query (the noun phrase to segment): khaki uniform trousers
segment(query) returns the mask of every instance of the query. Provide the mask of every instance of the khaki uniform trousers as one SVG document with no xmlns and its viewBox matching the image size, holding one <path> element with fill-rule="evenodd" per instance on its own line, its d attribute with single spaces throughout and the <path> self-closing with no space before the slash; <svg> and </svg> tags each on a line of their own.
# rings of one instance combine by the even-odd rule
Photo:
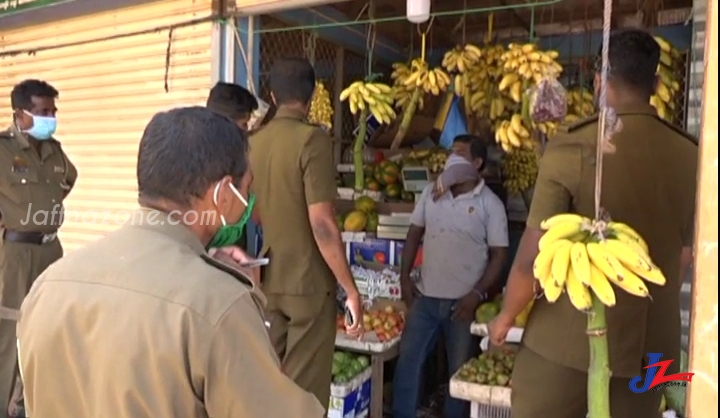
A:
<svg viewBox="0 0 720 418">
<path fill-rule="evenodd" d="M 45 269 L 64 255 L 60 241 L 56 239 L 51 242 L 41 245 L 21 243 L 0 240 L 0 295 L 2 307 L 18 310 L 34 282 Z M 21 399 L 22 387 L 19 379 L 17 355 L 16 320 L 1 319 L 0 327 L 0 411 L 8 411 L 8 406 L 11 396 L 14 400 Z"/>
<path fill-rule="evenodd" d="M 511 418 L 585 418 L 587 414 L 587 373 L 552 362 L 522 345 L 516 357 L 512 378 L 512 407 Z M 612 377 L 610 387 L 611 418 L 661 418 L 659 411 L 662 392 L 661 390 L 639 394 L 630 391 L 629 386 L 630 379 L 626 378 Z"/>
<path fill-rule="evenodd" d="M 302 388 L 315 395 L 327 411 L 330 395 L 331 374 L 336 332 L 335 321 L 337 310 L 335 294 L 325 294 L 304 296 L 267 294 L 267 318 L 270 323 L 270 337 L 281 363 L 282 371 Z"/>
</svg>

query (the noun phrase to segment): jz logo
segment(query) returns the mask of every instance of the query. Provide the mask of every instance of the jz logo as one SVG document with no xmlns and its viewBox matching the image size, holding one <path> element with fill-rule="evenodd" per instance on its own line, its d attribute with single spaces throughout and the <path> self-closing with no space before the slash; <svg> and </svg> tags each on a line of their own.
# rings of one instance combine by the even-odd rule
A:
<svg viewBox="0 0 720 418">
<path fill-rule="evenodd" d="M 642 376 L 637 376 L 632 379 L 629 384 L 630 390 L 635 393 L 643 393 L 655 388 L 656 389 L 662 386 L 669 386 L 675 384 L 680 384 L 684 386 L 692 380 L 694 373 L 679 373 L 665 376 L 665 372 L 674 360 L 659 361 L 663 353 L 648 353 L 649 365 L 645 367 L 646 370 L 644 382 Z"/>
</svg>

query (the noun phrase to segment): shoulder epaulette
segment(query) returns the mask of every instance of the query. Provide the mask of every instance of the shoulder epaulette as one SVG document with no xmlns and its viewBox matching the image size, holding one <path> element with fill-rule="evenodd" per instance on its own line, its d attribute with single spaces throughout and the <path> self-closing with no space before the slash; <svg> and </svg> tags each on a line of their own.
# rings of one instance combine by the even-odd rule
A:
<svg viewBox="0 0 720 418">
<path fill-rule="evenodd" d="M 657 115 L 655 115 L 655 118 L 664 124 L 664 125 L 693 143 L 693 144 L 698 145 L 698 139 L 694 136 L 685 131 L 676 125 L 665 120 Z"/>
<path fill-rule="evenodd" d="M 588 117 L 581 119 L 575 121 L 570 123 L 563 123 L 558 127 L 558 131 L 566 133 L 569 133 L 593 123 L 597 123 L 599 119 L 599 114 L 595 114 Z"/>
<path fill-rule="evenodd" d="M 244 274 L 228 265 L 205 254 L 200 256 L 205 262 L 211 266 L 216 268 L 232 276 L 237 280 L 250 288 L 253 288 L 253 283 Z"/>
</svg>

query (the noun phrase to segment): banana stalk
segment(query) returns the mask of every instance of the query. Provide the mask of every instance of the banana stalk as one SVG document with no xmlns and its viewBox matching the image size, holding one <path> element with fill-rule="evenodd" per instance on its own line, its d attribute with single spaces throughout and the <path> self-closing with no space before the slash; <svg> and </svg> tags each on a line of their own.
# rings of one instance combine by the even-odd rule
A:
<svg viewBox="0 0 720 418">
<path fill-rule="evenodd" d="M 414 90 L 407 107 L 403 113 L 403 116 L 397 132 L 391 144 L 391 150 L 395 150 L 399 148 L 406 135 L 411 123 L 417 107 L 421 94 L 422 89 L 418 87 Z"/>
<path fill-rule="evenodd" d="M 358 131 L 353 143 L 353 158 L 355 174 L 355 192 L 359 193 L 363 193 L 365 188 L 364 171 L 364 147 L 367 128 L 367 122 L 369 107 L 365 106 L 360 112 L 359 119 L 359 123 L 360 123 Z"/>
<path fill-rule="evenodd" d="M 589 339 L 590 357 L 590 361 L 588 377 L 588 386 L 587 390 L 588 402 L 589 418 L 610 418 L 610 382 L 611 372 L 609 366 L 609 355 L 607 337 L 607 329 L 605 307 L 599 300 L 594 293 L 591 293 L 592 297 L 592 311 L 588 314 L 587 334 Z"/>
</svg>

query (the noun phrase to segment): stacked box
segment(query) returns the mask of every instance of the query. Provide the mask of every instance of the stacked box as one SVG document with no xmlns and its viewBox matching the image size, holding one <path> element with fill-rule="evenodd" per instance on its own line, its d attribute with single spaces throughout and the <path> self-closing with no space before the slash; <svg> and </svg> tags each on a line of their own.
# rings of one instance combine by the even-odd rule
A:
<svg viewBox="0 0 720 418">
<path fill-rule="evenodd" d="M 356 405 L 356 418 L 367 418 L 369 414 L 371 399 L 371 370 L 369 367 L 361 376 L 362 380 L 358 389 L 358 397 Z"/>
<path fill-rule="evenodd" d="M 343 384 L 331 384 L 331 394 L 328 409 L 328 413 L 327 418 L 356 418 L 368 415 L 362 408 L 362 396 L 365 392 L 363 390 L 364 383 L 370 378 L 371 372 L 371 368 L 367 369 L 348 382 Z M 358 411 L 366 413 L 364 415 L 357 415 Z"/>
<path fill-rule="evenodd" d="M 377 239 L 366 239 L 362 242 L 348 242 L 346 245 L 346 253 L 348 261 L 352 265 L 356 265 L 365 262 L 371 262 L 381 264 L 391 264 L 393 257 L 393 246 L 391 240 Z"/>
</svg>

